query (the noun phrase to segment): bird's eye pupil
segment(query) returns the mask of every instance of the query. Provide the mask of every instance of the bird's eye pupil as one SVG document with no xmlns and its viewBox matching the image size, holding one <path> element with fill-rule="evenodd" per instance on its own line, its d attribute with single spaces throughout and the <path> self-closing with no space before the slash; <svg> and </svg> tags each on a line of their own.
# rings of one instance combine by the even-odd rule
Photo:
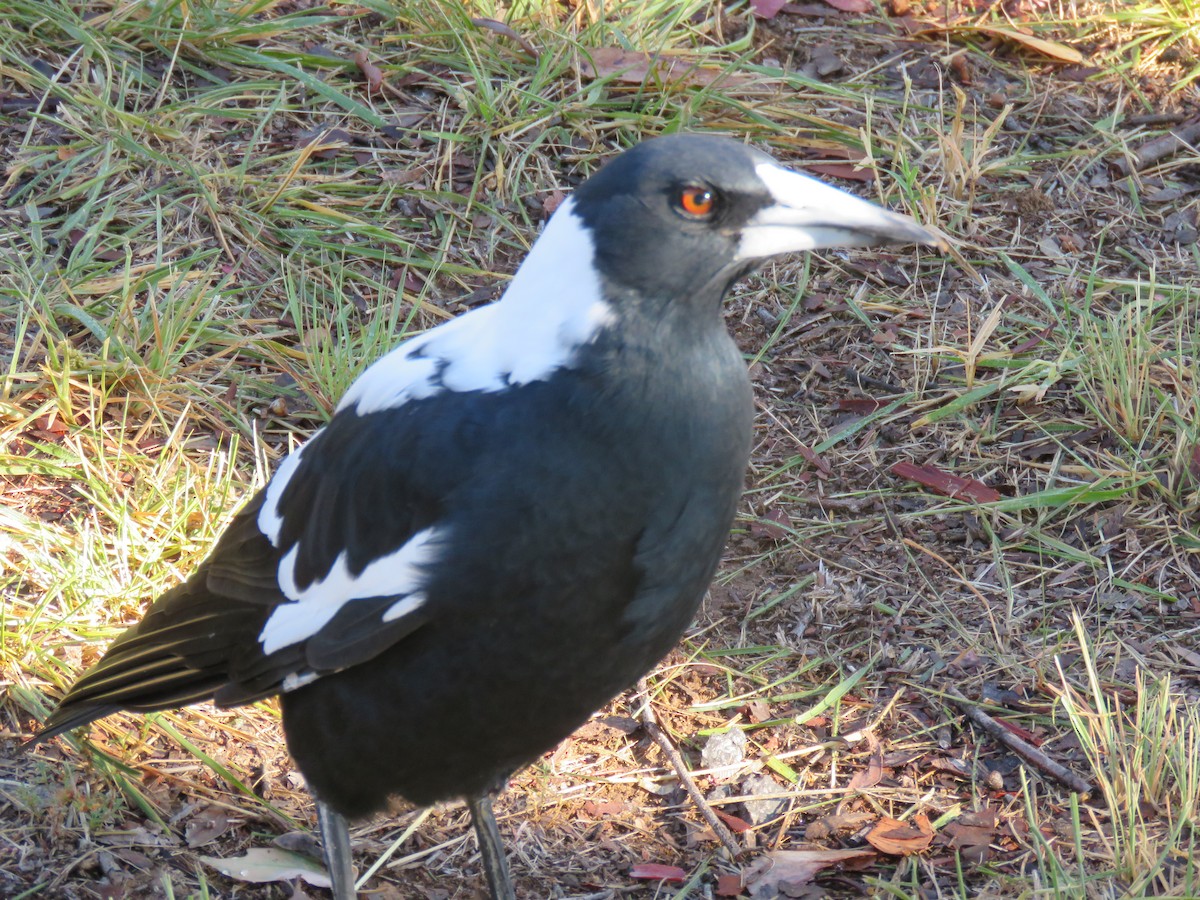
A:
<svg viewBox="0 0 1200 900">
<path fill-rule="evenodd" d="M 682 189 L 678 199 L 680 209 L 687 214 L 694 217 L 707 218 L 715 211 L 716 199 L 714 193 L 708 188 L 696 186 L 690 186 Z"/>
</svg>

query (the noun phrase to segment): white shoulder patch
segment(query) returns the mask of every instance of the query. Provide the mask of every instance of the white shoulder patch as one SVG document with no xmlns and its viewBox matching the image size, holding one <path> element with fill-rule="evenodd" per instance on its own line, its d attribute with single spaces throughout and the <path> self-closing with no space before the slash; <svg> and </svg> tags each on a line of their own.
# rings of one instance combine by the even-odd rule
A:
<svg viewBox="0 0 1200 900">
<path fill-rule="evenodd" d="M 573 209 L 573 198 L 568 198 L 555 213 L 500 299 L 489 306 L 477 308 L 404 343 L 375 363 L 351 386 L 338 405 L 338 412 L 352 407 L 361 415 L 397 408 L 410 400 L 431 396 L 443 390 L 494 392 L 547 378 L 553 371 L 569 365 L 576 349 L 594 340 L 602 328 L 614 320 L 615 314 L 603 297 L 591 233 Z"/>
<path fill-rule="evenodd" d="M 401 598 L 384 612 L 382 621 L 394 621 L 419 609 L 427 599 L 422 592 L 427 579 L 426 567 L 436 559 L 442 536 L 438 528 L 430 527 L 414 535 L 400 548 L 371 562 L 356 576 L 349 572 L 346 552 L 339 555 L 326 577 L 300 591 L 295 582 L 295 564 L 301 544 L 294 545 L 280 562 L 277 578 L 281 590 L 290 601 L 275 608 L 258 636 L 264 654 L 268 655 L 284 647 L 304 641 L 316 634 L 347 604 L 359 599 L 394 596 Z"/>
</svg>

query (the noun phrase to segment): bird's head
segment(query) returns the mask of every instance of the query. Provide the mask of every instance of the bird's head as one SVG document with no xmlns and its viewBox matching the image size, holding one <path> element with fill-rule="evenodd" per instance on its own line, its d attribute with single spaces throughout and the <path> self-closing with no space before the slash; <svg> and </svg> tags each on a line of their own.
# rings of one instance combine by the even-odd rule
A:
<svg viewBox="0 0 1200 900">
<path fill-rule="evenodd" d="M 771 258 L 793 252 L 834 247 L 864 247 L 894 243 L 944 244 L 939 237 L 906 215 L 895 213 L 804 175 L 786 169 L 765 154 L 729 139 L 702 135 L 672 135 L 646 141 L 617 156 L 576 190 L 565 213 L 584 226 L 593 249 L 595 269 L 611 289 L 632 291 L 646 298 L 721 297 L 735 280 Z"/>
</svg>

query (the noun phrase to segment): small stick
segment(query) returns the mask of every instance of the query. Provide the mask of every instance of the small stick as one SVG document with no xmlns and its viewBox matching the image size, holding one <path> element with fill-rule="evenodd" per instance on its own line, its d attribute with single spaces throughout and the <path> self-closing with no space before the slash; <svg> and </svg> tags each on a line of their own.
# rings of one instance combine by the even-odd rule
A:
<svg viewBox="0 0 1200 900">
<path fill-rule="evenodd" d="M 1120 158 L 1113 161 L 1112 166 L 1120 175 L 1127 175 L 1145 168 L 1165 158 L 1181 151 L 1200 140 L 1200 118 L 1186 122 L 1169 132 L 1143 144 L 1133 153 L 1131 158 Z"/>
<path fill-rule="evenodd" d="M 1078 794 L 1089 794 L 1094 790 L 1093 786 L 1017 736 L 956 691 L 950 688 L 946 696 L 966 714 L 969 719 L 990 735 L 1015 752 L 1039 771 L 1056 779 Z"/>
<path fill-rule="evenodd" d="M 658 724 L 651 707 L 646 679 L 642 678 L 638 683 L 638 689 L 646 699 L 643 705 L 641 720 L 643 726 L 658 745 L 671 764 L 697 809 L 716 835 L 732 858 L 736 859 L 741 854 L 742 849 L 733 834 L 721 821 L 697 787 L 682 757 L 669 738 Z"/>
<path fill-rule="evenodd" d="M 1147 127 L 1175 124 L 1191 118 L 1187 112 L 1179 111 L 1168 113 L 1156 113 L 1133 116 L 1123 119 L 1117 123 L 1117 127 L 1124 128 Z"/>
</svg>

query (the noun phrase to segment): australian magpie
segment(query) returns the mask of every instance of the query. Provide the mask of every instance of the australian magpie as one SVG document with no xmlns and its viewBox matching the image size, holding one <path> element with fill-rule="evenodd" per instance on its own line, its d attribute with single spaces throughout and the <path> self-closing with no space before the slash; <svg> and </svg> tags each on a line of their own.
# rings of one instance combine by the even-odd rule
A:
<svg viewBox="0 0 1200 900">
<path fill-rule="evenodd" d="M 693 135 L 649 139 L 611 160 L 559 206 L 501 298 L 409 339 L 371 366 L 348 390 L 328 423 L 281 463 L 270 482 L 242 508 L 194 575 L 159 598 L 69 690 L 38 736 L 42 740 L 121 709 L 151 711 L 209 700 L 228 707 L 279 694 L 289 751 L 317 797 L 336 897 L 353 896 L 345 818 L 378 811 L 393 794 L 422 805 L 458 796 L 469 801 L 493 897 L 514 898 L 489 801 L 513 772 L 553 746 L 663 657 L 687 626 L 715 571 L 739 498 L 750 447 L 753 406 L 745 362 L 723 325 L 720 305 L 731 285 L 770 257 L 813 248 L 941 241 L 918 223 L 782 167 L 765 154 L 725 138 Z"/>
</svg>

